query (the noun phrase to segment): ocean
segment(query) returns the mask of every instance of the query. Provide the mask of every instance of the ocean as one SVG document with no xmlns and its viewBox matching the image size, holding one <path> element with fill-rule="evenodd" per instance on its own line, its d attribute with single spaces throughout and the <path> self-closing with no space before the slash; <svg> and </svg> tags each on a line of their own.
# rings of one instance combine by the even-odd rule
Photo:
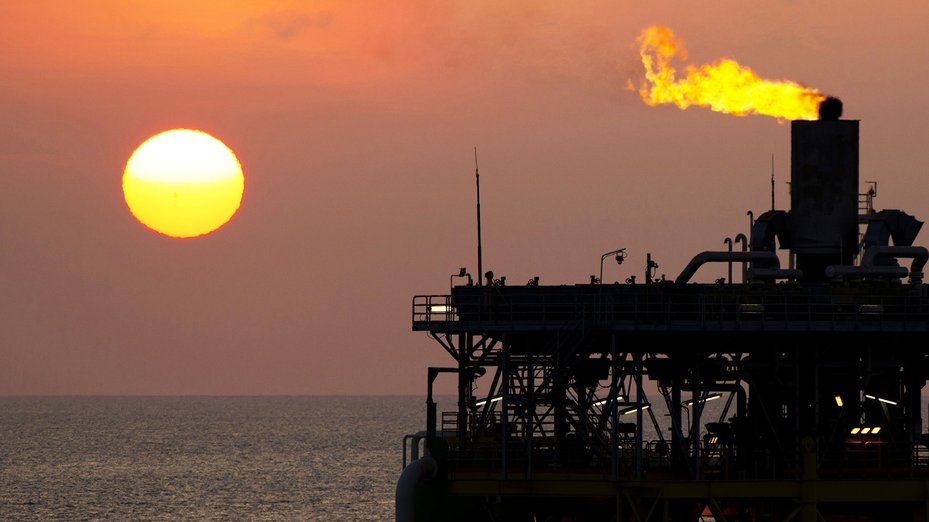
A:
<svg viewBox="0 0 929 522">
<path fill-rule="evenodd" d="M 292 397 L 0 397 L 0 521 L 60 520 L 65 521 L 124 520 L 381 521 L 394 521 L 394 489 L 402 466 L 402 437 L 425 429 L 425 402 L 423 397 L 298 396 Z M 707 403 L 706 423 L 719 414 L 722 401 Z M 439 411 L 455 409 L 455 397 L 438 397 Z M 669 422 L 663 404 L 654 403 L 656 417 L 662 425 Z M 655 438 L 655 432 L 646 416 L 646 439 Z"/>
<path fill-rule="evenodd" d="M 401 467 L 403 435 L 424 429 L 425 413 L 424 397 L 340 397 L 300 396 L 296 397 L 0 397 L 0 520 L 269 520 L 392 521 L 394 517 L 394 490 Z"/>
</svg>

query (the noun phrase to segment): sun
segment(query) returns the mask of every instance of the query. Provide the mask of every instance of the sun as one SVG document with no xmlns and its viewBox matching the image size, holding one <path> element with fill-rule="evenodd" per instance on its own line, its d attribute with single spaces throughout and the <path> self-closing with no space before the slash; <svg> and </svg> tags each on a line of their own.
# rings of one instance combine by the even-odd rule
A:
<svg viewBox="0 0 929 522">
<path fill-rule="evenodd" d="M 193 238 L 213 232 L 228 222 L 239 209 L 244 191 L 244 177 L 241 165 L 232 150 L 219 140 L 202 131 L 187 129 L 173 129 L 156 135 L 143 142 L 131 155 L 126 165 L 122 180 L 123 193 L 130 212 L 144 225 L 157 232 L 175 238 Z"/>
</svg>

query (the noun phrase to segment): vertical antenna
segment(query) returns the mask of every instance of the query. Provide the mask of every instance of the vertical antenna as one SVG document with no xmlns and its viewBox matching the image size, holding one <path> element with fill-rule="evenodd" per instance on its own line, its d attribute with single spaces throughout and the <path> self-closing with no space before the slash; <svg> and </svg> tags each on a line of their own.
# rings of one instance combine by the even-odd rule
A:
<svg viewBox="0 0 929 522">
<path fill-rule="evenodd" d="M 774 155 L 772 152 L 771 161 L 771 210 L 774 211 L 775 209 L 775 162 Z"/>
<path fill-rule="evenodd" d="M 482 247 L 481 224 L 480 192 L 479 173 L 477 150 L 476 145 L 474 148 L 475 170 L 476 186 L 477 190 L 476 195 L 477 206 L 476 204 L 477 216 L 477 249 L 478 275 L 477 273 L 478 286 L 481 286 L 484 275 L 482 268 Z"/>
</svg>

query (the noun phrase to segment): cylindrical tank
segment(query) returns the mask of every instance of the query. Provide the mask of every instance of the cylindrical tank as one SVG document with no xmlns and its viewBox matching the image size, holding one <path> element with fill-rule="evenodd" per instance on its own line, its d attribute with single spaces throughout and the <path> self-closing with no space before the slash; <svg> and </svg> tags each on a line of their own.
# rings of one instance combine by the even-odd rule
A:
<svg viewBox="0 0 929 522">
<path fill-rule="evenodd" d="M 824 279 L 826 265 L 852 265 L 858 245 L 859 125 L 857 120 L 792 121 L 791 161 L 791 249 L 797 256 L 797 267 L 804 273 L 804 279 Z"/>
</svg>

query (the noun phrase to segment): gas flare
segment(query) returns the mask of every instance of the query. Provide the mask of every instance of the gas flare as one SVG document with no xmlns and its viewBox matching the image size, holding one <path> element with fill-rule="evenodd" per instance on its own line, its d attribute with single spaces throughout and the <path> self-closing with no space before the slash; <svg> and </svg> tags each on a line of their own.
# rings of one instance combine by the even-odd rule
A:
<svg viewBox="0 0 929 522">
<path fill-rule="evenodd" d="M 728 58 L 718 59 L 712 63 L 698 66 L 686 65 L 683 78 L 678 79 L 672 61 L 676 57 L 683 62 L 688 58 L 682 40 L 675 36 L 671 29 L 661 26 L 651 26 L 644 30 L 638 38 L 642 62 L 645 68 L 645 79 L 641 84 L 639 93 L 643 101 L 649 105 L 673 104 L 683 109 L 693 106 L 707 107 L 714 111 L 741 116 L 752 114 L 761 114 L 781 119 L 800 120 L 817 120 L 819 105 L 827 97 L 819 91 L 791 81 L 774 81 L 761 78 L 751 69 Z"/>
</svg>

